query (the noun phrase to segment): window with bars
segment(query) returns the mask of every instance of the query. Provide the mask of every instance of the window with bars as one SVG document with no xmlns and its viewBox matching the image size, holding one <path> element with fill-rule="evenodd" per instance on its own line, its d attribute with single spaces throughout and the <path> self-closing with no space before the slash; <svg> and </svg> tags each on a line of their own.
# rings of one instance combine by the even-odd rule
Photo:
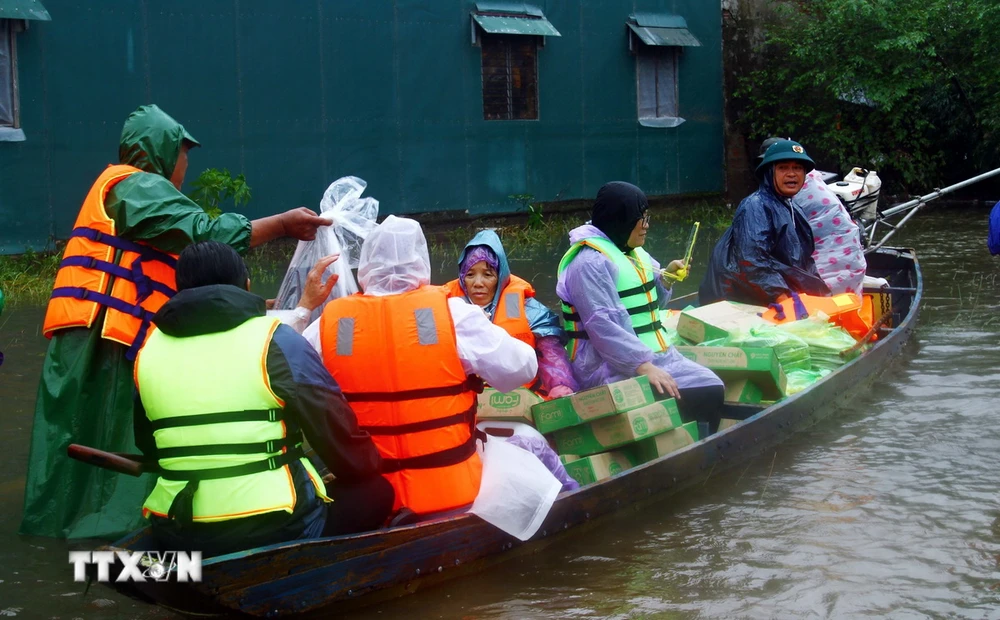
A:
<svg viewBox="0 0 1000 620">
<path fill-rule="evenodd" d="M 641 45 L 637 50 L 638 114 L 640 119 L 674 118 L 679 116 L 677 82 L 677 48 L 670 46 L 663 47 Z"/>
<path fill-rule="evenodd" d="M 481 37 L 483 110 L 485 120 L 538 120 L 537 54 L 538 44 L 535 36 L 507 36 L 482 33 Z"/>
<path fill-rule="evenodd" d="M 17 84 L 15 38 L 14 20 L 6 19 L 0 19 L 0 127 L 18 127 L 17 100 Z"/>
</svg>

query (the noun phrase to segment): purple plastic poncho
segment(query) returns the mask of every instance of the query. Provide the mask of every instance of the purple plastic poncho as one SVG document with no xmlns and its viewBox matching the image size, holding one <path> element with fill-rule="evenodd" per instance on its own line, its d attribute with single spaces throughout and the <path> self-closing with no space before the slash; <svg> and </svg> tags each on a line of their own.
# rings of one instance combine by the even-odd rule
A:
<svg viewBox="0 0 1000 620">
<path fill-rule="evenodd" d="M 684 357 L 672 346 L 665 352 L 655 353 L 636 336 L 629 316 L 619 297 L 616 287 L 618 268 L 602 253 L 585 246 L 558 277 L 556 291 L 560 298 L 576 308 L 589 339 L 579 341 L 576 358 L 570 363 L 582 390 L 616 381 L 635 377 L 637 366 L 649 361 L 672 376 L 680 389 L 722 385 L 722 381 L 710 370 Z M 584 224 L 569 233 L 571 245 L 585 238 L 599 237 L 608 238 L 601 230 L 590 224 Z M 657 272 L 656 281 L 661 308 L 666 304 L 670 297 Z M 653 265 L 658 272 L 659 264 L 654 258 Z"/>
</svg>

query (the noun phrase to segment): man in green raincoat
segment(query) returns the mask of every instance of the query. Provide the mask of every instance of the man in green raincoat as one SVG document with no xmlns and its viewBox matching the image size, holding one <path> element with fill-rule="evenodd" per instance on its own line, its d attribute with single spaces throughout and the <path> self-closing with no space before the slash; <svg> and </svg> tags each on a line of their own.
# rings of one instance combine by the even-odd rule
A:
<svg viewBox="0 0 1000 620">
<path fill-rule="evenodd" d="M 65 450 L 73 442 L 112 452 L 137 452 L 133 442 L 133 351 L 127 346 L 101 335 L 108 307 L 101 302 L 92 306 L 99 309 L 87 327 L 52 328 L 48 315 L 46 331 L 52 334 L 43 368 L 35 407 L 21 534 L 74 538 L 114 538 L 142 526 L 141 505 L 155 481 L 149 473 L 137 479 L 71 460 Z M 123 252 L 139 243 L 144 252 L 162 257 L 161 253 L 176 255 L 193 242 L 213 240 L 228 244 L 243 255 L 251 247 L 285 235 L 307 241 L 315 237 L 317 227 L 332 223 L 304 207 L 253 221 L 232 212 L 211 220 L 201 207 L 180 192 L 187 166 L 187 151 L 199 144 L 181 125 L 155 105 L 146 105 L 135 110 L 124 123 L 119 150 L 120 163 L 140 169 L 115 180 L 103 200 L 103 221 L 112 220 L 116 262 L 121 262 Z M 116 276 L 111 275 L 104 294 L 90 297 L 112 297 Z M 86 236 L 90 242 L 107 243 L 107 235 Z M 84 211 L 89 207 L 86 201 L 72 236 L 77 237 Z M 58 277 L 53 302 L 61 290 Z M 72 269 L 87 269 L 87 265 L 77 263 Z M 129 276 L 119 269 L 120 278 Z"/>
</svg>

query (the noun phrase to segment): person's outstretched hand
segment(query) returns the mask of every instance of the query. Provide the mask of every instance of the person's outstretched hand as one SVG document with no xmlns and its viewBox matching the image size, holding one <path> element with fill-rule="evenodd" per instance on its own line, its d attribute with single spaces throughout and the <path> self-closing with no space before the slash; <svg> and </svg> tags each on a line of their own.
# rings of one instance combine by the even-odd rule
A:
<svg viewBox="0 0 1000 620">
<path fill-rule="evenodd" d="M 303 292 L 298 305 L 307 309 L 311 312 L 321 305 L 328 297 L 339 279 L 339 275 L 333 274 L 324 283 L 322 279 L 325 270 L 339 258 L 341 254 L 334 254 L 319 259 L 308 273 Z"/>
<path fill-rule="evenodd" d="M 284 212 L 279 216 L 283 229 L 284 235 L 303 241 L 310 241 L 315 239 L 318 227 L 333 225 L 333 220 L 321 217 L 311 210 L 304 206 Z"/>
<path fill-rule="evenodd" d="M 646 376 L 649 380 L 650 385 L 660 394 L 667 394 L 676 399 L 680 399 L 680 395 L 678 387 L 674 379 L 670 374 L 654 365 L 652 362 L 645 362 L 637 368 L 637 374 Z"/>
</svg>

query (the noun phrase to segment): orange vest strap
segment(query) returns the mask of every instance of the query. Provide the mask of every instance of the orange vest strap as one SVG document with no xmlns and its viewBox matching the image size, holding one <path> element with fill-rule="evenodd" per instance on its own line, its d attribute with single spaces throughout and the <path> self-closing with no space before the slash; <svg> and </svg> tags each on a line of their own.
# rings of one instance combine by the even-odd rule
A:
<svg viewBox="0 0 1000 620">
<path fill-rule="evenodd" d="M 477 408 L 474 406 L 464 412 L 445 417 L 406 424 L 387 426 L 371 426 L 365 425 L 359 426 L 360 430 L 365 431 L 374 436 L 403 435 L 437 429 L 458 424 L 468 424 L 474 417 Z"/>
<path fill-rule="evenodd" d="M 414 389 L 394 392 L 352 392 L 344 391 L 343 394 L 349 402 L 397 402 L 438 397 L 459 395 L 471 390 L 481 394 L 484 388 L 482 379 L 474 375 L 469 377 L 464 381 L 456 385 Z"/>
<path fill-rule="evenodd" d="M 467 441 L 458 446 L 421 456 L 397 459 L 383 457 L 380 471 L 384 474 L 389 474 L 406 469 L 434 469 L 458 464 L 464 462 L 476 453 L 476 444 L 477 434 L 472 434 Z"/>
</svg>

